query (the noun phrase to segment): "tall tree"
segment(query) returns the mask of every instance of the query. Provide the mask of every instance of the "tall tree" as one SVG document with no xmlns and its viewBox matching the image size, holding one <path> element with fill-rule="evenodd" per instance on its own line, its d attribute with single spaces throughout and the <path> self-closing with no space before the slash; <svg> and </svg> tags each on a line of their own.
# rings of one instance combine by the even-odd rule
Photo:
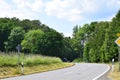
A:
<svg viewBox="0 0 120 80">
<path fill-rule="evenodd" d="M 44 32 L 38 29 L 39 30 L 31 30 L 26 34 L 24 39 L 21 44 L 22 45 L 22 49 L 26 52 L 26 51 L 32 53 L 43 53 L 41 51 L 41 49 L 42 51 L 41 46 L 43 46 L 43 42 L 42 44 L 43 39 L 42 39 L 44 35 Z"/>
<path fill-rule="evenodd" d="M 0 18 L 0 51 L 4 51 L 5 50 L 4 45 L 4 41 L 7 41 L 8 39 L 8 37 L 11 31 L 16 25 L 17 21 L 15 23 L 13 19 L 12 21 L 10 18 Z"/>
<path fill-rule="evenodd" d="M 44 40 L 43 44 L 44 43 L 43 49 L 44 47 L 44 52 L 42 53 L 50 56 L 56 56 L 60 57 L 62 55 L 63 41 L 63 35 L 62 35 L 56 31 L 52 29 L 51 30 L 51 31 L 45 33 Z"/>
<path fill-rule="evenodd" d="M 22 46 L 24 51 L 27 52 L 41 54 L 43 55 L 54 56 L 60 57 L 62 53 L 63 41 L 63 36 L 59 33 L 54 30 L 52 30 L 49 32 L 43 32 L 43 31 L 39 29 L 37 30 L 30 30 L 25 36 L 24 40 L 22 42 Z"/>
<path fill-rule="evenodd" d="M 16 50 L 16 46 L 21 43 L 21 42 L 24 38 L 25 30 L 24 32 L 23 28 L 19 27 L 16 27 L 12 29 L 10 34 L 8 38 L 8 41 L 4 42 L 5 46 L 6 51 L 7 50 L 14 51 Z"/>
<path fill-rule="evenodd" d="M 76 34 L 79 30 L 79 26 L 77 24 L 73 29 L 73 37 L 76 37 Z"/>
</svg>

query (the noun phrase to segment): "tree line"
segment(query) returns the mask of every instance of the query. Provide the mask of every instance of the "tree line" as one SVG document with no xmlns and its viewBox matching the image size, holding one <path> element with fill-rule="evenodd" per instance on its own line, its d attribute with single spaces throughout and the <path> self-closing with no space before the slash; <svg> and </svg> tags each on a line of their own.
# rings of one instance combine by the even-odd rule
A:
<svg viewBox="0 0 120 80">
<path fill-rule="evenodd" d="M 49 56 L 53 56 L 63 58 L 61 59 L 66 58 L 70 61 L 74 60 L 75 58 L 79 57 L 79 53 L 76 53 L 71 45 L 72 42 L 70 37 L 63 37 L 65 36 L 61 33 L 60 33 L 46 25 L 41 23 L 39 20 L 31 20 L 27 19 L 21 20 L 15 17 L 11 18 L 0 18 L 0 51 L 8 53 L 13 51 L 17 51 L 16 48 L 19 43 L 23 49 L 21 51 L 26 54 L 39 54 Z"/>
<path fill-rule="evenodd" d="M 108 62 L 112 60 L 114 58 L 116 60 L 118 60 L 118 47 L 115 43 L 115 41 L 119 36 L 116 35 L 120 33 L 120 11 L 118 11 L 118 12 L 114 18 L 111 21 L 107 22 L 109 21 L 93 22 L 89 23 L 91 24 L 86 24 L 82 26 L 83 27 L 77 25 L 77 26 L 74 27 L 73 32 L 73 39 L 75 39 L 78 44 L 78 46 L 81 46 L 81 49 L 80 47 L 82 54 L 81 52 L 81 57 L 80 57 L 83 61 L 88 62 Z"/>
<path fill-rule="evenodd" d="M 115 45 L 115 41 L 118 37 L 117 34 L 120 33 L 120 11 L 118 11 L 118 12 L 114 18 L 110 21 L 92 22 L 89 24 L 85 24 L 82 26 L 76 25 L 73 29 L 73 37 L 66 37 L 61 33 L 60 33 L 46 25 L 41 23 L 39 20 L 31 20 L 27 19 L 21 20 L 15 17 L 11 18 L 0 18 L 0 51 L 5 52 L 17 51 L 16 48 L 16 47 L 19 43 L 22 47 L 22 49 L 21 51 L 26 54 L 39 54 L 49 56 L 54 56 L 62 58 L 60 59 L 66 58 L 70 61 L 72 61 L 75 59 L 80 59 L 81 61 L 90 62 L 109 62 L 113 58 L 116 60 L 118 60 L 118 48 L 116 44 Z"/>
</svg>

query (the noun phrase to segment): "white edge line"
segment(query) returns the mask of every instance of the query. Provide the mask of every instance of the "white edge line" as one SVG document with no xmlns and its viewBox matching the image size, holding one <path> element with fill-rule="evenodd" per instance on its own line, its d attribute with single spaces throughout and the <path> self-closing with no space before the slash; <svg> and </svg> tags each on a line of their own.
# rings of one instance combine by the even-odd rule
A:
<svg viewBox="0 0 120 80">
<path fill-rule="evenodd" d="M 97 80 L 98 79 L 110 70 L 110 66 L 106 65 L 108 67 L 106 71 L 101 74 L 93 79 L 93 80 Z"/>
</svg>

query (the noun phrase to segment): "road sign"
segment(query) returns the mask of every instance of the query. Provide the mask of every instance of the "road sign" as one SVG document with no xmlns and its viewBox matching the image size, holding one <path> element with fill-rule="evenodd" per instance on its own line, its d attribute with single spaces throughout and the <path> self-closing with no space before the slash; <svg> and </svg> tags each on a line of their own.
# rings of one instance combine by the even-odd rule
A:
<svg viewBox="0 0 120 80">
<path fill-rule="evenodd" d="M 118 38 L 120 35 L 120 33 L 117 33 Z"/>
<path fill-rule="evenodd" d="M 120 48 L 120 36 L 115 42 Z"/>
<path fill-rule="evenodd" d="M 120 71 L 120 37 L 118 38 L 117 39 L 115 42 L 119 47 L 118 48 L 119 54 L 118 55 L 119 67 L 119 73 Z"/>
<path fill-rule="evenodd" d="M 16 47 L 16 49 L 18 50 L 18 54 L 19 52 L 20 54 L 21 46 L 19 43 Z"/>
</svg>

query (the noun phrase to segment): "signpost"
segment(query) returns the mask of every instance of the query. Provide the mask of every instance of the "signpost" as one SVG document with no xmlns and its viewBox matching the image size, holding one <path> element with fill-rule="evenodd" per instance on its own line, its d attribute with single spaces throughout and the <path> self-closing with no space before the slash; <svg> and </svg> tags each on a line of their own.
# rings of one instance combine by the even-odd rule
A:
<svg viewBox="0 0 120 80">
<path fill-rule="evenodd" d="M 19 57 L 20 59 L 20 54 L 21 46 L 19 43 L 16 47 L 16 48 L 18 52 L 18 64 L 20 64 L 20 60 Z"/>
<path fill-rule="evenodd" d="M 23 76 L 24 72 L 24 66 L 23 61 L 21 64 L 20 61 L 20 54 L 21 48 L 22 48 L 20 44 L 19 43 L 16 47 L 16 48 L 18 52 L 18 66 L 21 66 L 21 73 Z"/>
<path fill-rule="evenodd" d="M 18 52 L 19 53 L 20 53 L 21 47 L 21 45 L 19 43 L 16 47 L 16 48 Z"/>
<path fill-rule="evenodd" d="M 120 37 L 118 38 L 117 39 L 115 42 L 118 46 L 118 50 L 119 54 L 118 56 L 119 66 L 119 72 L 120 70 Z"/>
</svg>

